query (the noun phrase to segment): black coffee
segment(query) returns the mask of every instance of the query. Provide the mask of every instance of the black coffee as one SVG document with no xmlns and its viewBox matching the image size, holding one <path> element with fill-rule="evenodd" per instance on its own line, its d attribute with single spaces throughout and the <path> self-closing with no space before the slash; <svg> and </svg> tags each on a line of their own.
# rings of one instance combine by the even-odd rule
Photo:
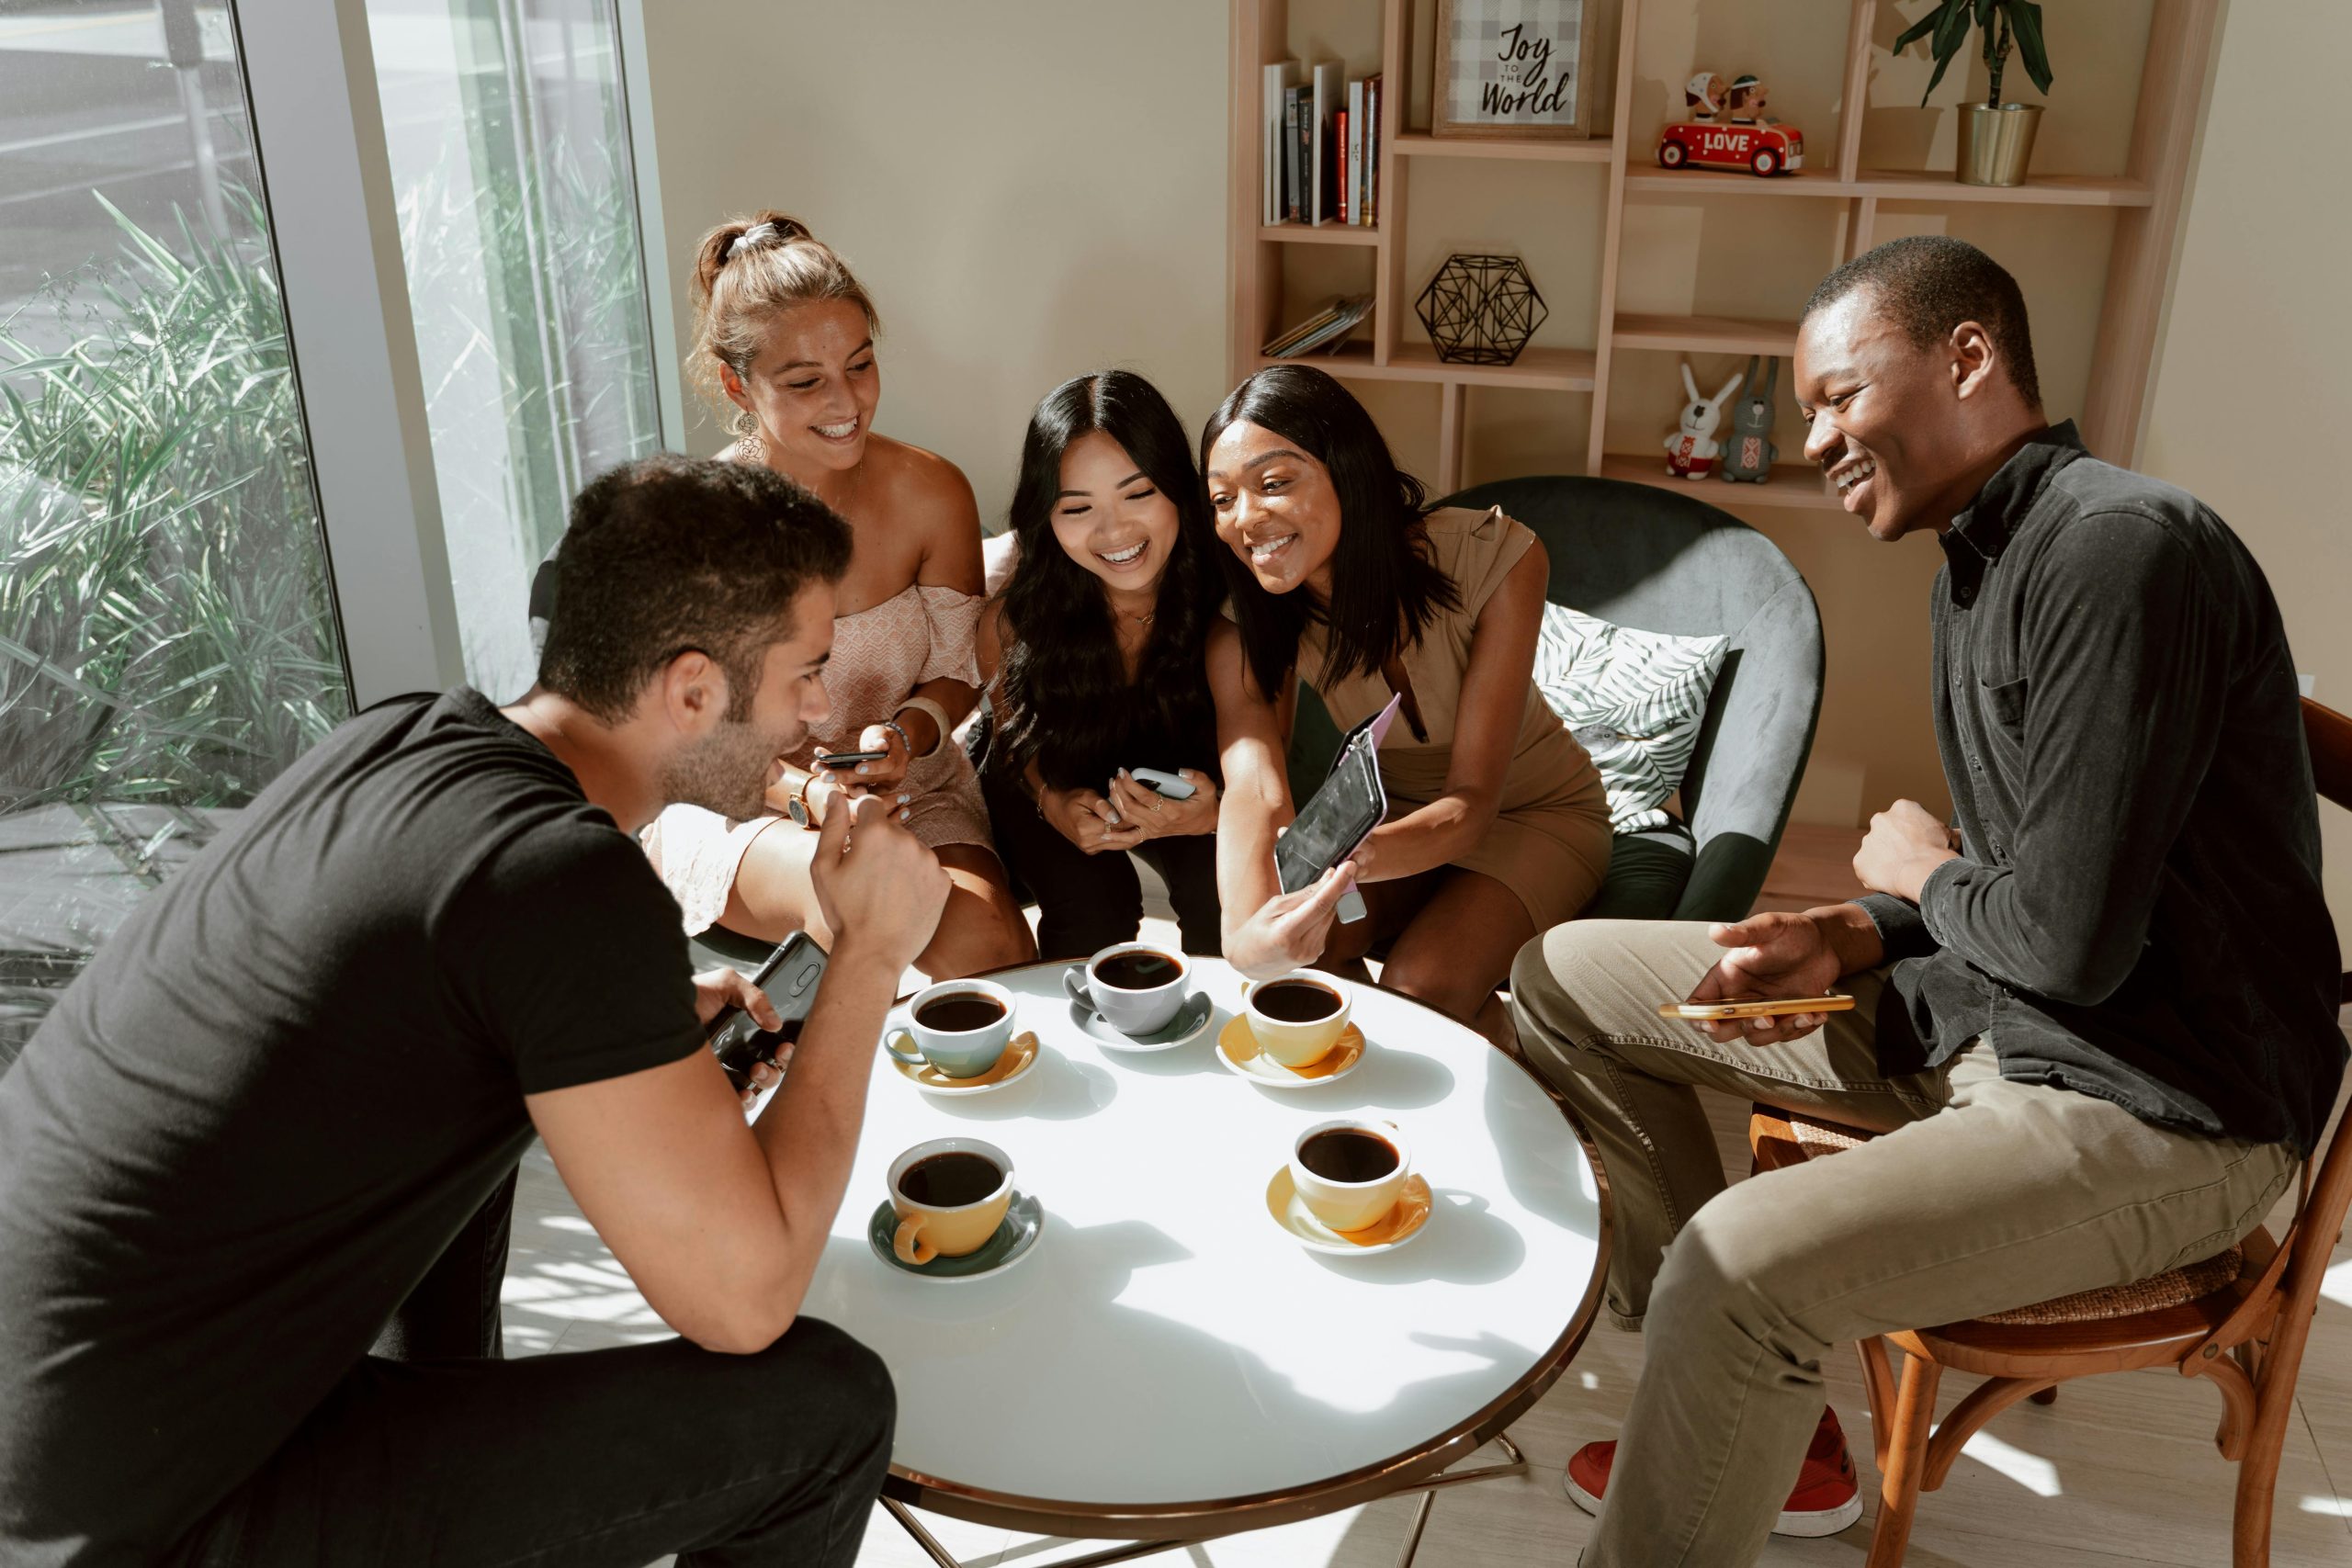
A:
<svg viewBox="0 0 2352 1568">
<path fill-rule="evenodd" d="M 1310 1022 L 1333 1016 L 1341 1007 L 1341 998 L 1328 987 L 1311 981 L 1293 979 L 1273 982 L 1256 988 L 1250 995 L 1250 1005 L 1269 1018 L 1290 1022 Z"/>
<path fill-rule="evenodd" d="M 1376 1180 L 1396 1170 L 1400 1157 L 1396 1147 L 1380 1134 L 1359 1129 L 1333 1129 L 1312 1135 L 1299 1149 L 1300 1163 L 1312 1174 L 1335 1182 L 1358 1183 Z"/>
<path fill-rule="evenodd" d="M 986 1156 L 967 1152 L 948 1152 L 925 1157 L 910 1168 L 899 1179 L 899 1190 L 910 1201 L 931 1207 L 948 1208 L 978 1202 L 992 1194 L 1003 1181 L 1003 1171 Z"/>
<path fill-rule="evenodd" d="M 924 1027 L 943 1032 L 956 1032 L 980 1030 L 997 1022 L 1004 1017 L 1004 1010 L 994 998 L 976 993 L 959 993 L 939 998 L 919 1007 L 914 1013 L 915 1020 Z"/>
<path fill-rule="evenodd" d="M 1182 971 L 1177 960 L 1157 952 L 1136 951 L 1118 954 L 1104 960 L 1095 966 L 1094 976 L 1104 984 L 1116 988 L 1136 990 L 1156 988 L 1172 983 Z"/>
</svg>

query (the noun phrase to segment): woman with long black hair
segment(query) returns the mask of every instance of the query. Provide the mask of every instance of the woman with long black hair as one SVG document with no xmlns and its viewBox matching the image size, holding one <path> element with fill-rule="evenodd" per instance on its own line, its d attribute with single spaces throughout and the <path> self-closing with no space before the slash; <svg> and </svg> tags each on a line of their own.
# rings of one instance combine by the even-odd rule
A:
<svg viewBox="0 0 2352 1568">
<path fill-rule="evenodd" d="M 1216 953 L 1220 940 L 1214 848 L 1220 806 L 1216 715 L 1204 682 L 1204 649 L 1219 592 L 1211 558 L 1216 547 L 1184 428 L 1154 386 L 1132 371 L 1108 370 L 1071 378 L 1043 399 L 1029 423 L 1010 515 L 1018 563 L 977 637 L 981 667 L 998 671 L 989 691 L 994 728 L 982 781 L 999 852 L 1039 903 L 1038 952 L 1046 958 L 1082 956 L 1136 935 L 1141 918 L 1140 883 L 1128 853 L 1143 857 L 1167 884 L 1188 953 Z M 1176 776 L 1176 799 L 1132 776 L 1139 767 Z"/>
<path fill-rule="evenodd" d="M 1579 912 L 1600 885 L 1611 853 L 1610 817 L 1598 771 L 1533 685 L 1532 670 L 1550 568 L 1534 534 L 1496 510 L 1429 509 L 1420 482 L 1397 470 L 1372 417 L 1337 380 L 1311 367 L 1276 366 L 1253 374 L 1230 394 L 1207 423 L 1200 446 L 1232 622 L 1212 634 L 1208 661 L 1228 792 L 1217 845 L 1227 957 L 1246 974 L 1265 977 L 1305 964 L 1343 964 L 1388 942 L 1381 981 L 1505 1039 L 1509 1025 L 1496 992 L 1525 941 Z M 1297 682 L 1303 677 L 1343 730 L 1400 698 L 1402 714 L 1378 754 L 1392 814 L 1342 869 L 1315 888 L 1280 895 L 1273 864 L 1274 838 L 1295 813 L 1283 765 Z M 1331 913 L 1350 876 L 1363 887 L 1368 918 L 1335 925 Z"/>
</svg>

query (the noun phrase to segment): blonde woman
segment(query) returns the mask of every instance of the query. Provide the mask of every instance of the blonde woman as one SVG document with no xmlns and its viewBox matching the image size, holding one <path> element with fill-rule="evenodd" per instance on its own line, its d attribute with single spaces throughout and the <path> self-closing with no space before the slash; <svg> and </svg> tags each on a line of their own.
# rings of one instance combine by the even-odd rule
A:
<svg viewBox="0 0 2352 1568">
<path fill-rule="evenodd" d="M 978 699 L 973 632 L 982 606 L 981 533 L 971 487 L 953 462 L 872 430 L 879 393 L 878 311 L 842 260 L 794 218 L 764 210 L 716 226 L 699 243 L 693 283 L 697 326 L 689 375 L 739 437 L 728 457 L 765 466 L 804 485 L 851 525 L 853 560 L 836 592 L 833 649 L 824 676 L 832 705 L 768 791 L 766 814 L 738 822 L 684 805 L 666 809 L 646 834 L 646 848 L 681 906 L 690 932 L 716 924 L 768 941 L 802 928 L 828 944 L 831 938 L 808 876 L 817 828 L 844 795 L 871 793 L 897 801 L 909 826 L 948 871 L 954 886 L 935 936 L 915 965 L 937 980 L 1034 959 L 1034 942 L 990 841 L 987 812 L 973 768 L 950 733 Z M 826 768 L 823 756 L 854 751 L 880 754 L 848 767 Z"/>
</svg>

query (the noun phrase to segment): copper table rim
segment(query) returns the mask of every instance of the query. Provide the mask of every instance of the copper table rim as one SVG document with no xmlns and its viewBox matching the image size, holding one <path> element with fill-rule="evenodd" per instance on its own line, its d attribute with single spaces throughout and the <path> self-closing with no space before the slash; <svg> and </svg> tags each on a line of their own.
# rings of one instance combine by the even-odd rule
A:
<svg viewBox="0 0 2352 1568">
<path fill-rule="evenodd" d="M 1610 1188 L 1595 1143 L 1558 1091 L 1518 1057 L 1497 1047 L 1497 1053 L 1529 1078 L 1559 1112 L 1582 1148 L 1595 1178 L 1599 1223 L 1592 1280 L 1561 1335 L 1532 1367 L 1487 1406 L 1415 1449 L 1323 1481 L 1228 1498 L 1166 1504 L 1080 1504 L 968 1486 L 893 1463 L 881 1489 L 885 1497 L 939 1515 L 998 1528 L 1075 1539 L 1197 1540 L 1299 1521 L 1395 1495 L 1431 1478 L 1496 1438 L 1550 1390 L 1586 1340 L 1598 1314 L 1612 1249 L 1613 1233 Z M 983 971 L 974 979 L 1063 966 L 1084 959 L 1044 959 Z M 1428 1004 L 1385 987 L 1371 984 L 1420 1008 Z"/>
</svg>

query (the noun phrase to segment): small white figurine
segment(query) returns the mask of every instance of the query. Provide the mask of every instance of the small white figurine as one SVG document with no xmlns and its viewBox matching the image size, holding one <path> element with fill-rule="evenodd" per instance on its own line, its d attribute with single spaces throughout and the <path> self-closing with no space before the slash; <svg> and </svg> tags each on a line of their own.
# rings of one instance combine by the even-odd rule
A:
<svg viewBox="0 0 2352 1568">
<path fill-rule="evenodd" d="M 1721 77 L 1711 72 L 1699 72 L 1686 83 L 1686 112 L 1692 120 L 1712 122 L 1723 111 L 1726 88 Z"/>
<path fill-rule="evenodd" d="M 1668 474 L 1687 479 L 1704 479 L 1713 470 L 1721 447 L 1713 436 L 1720 423 L 1723 405 L 1741 385 L 1742 376 L 1735 373 L 1712 399 L 1702 399 L 1687 361 L 1679 367 L 1689 400 L 1680 412 L 1678 432 L 1665 438 Z"/>
</svg>

